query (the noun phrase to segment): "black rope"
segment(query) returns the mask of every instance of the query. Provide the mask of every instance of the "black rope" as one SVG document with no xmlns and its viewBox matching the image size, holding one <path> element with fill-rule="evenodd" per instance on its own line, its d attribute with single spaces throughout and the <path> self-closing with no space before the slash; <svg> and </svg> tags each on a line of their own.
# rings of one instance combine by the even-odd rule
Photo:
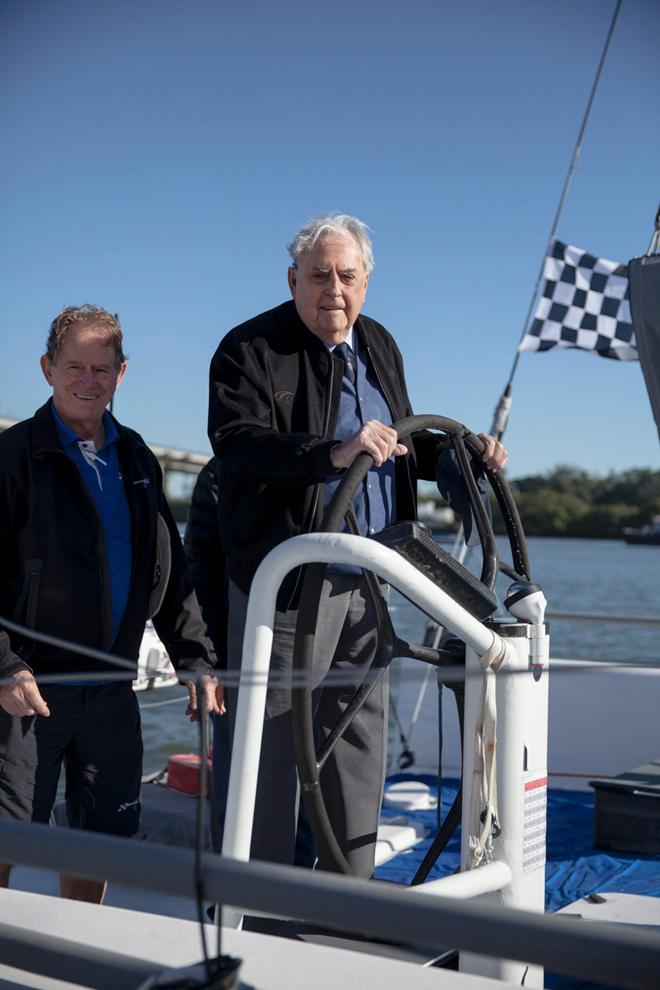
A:
<svg viewBox="0 0 660 990">
<path fill-rule="evenodd" d="M 397 761 L 398 768 L 402 771 L 407 769 L 415 763 L 415 753 L 411 750 L 409 741 L 405 735 L 394 696 L 390 689 L 389 696 L 389 707 L 395 719 L 398 728 L 399 740 L 402 748 Z"/>
<path fill-rule="evenodd" d="M 196 693 L 199 734 L 199 759 L 200 757 L 196 811 L 195 874 L 196 907 L 199 926 L 204 968 L 207 980 L 211 979 L 212 973 L 205 931 L 204 882 L 202 859 L 205 845 L 205 805 L 208 782 L 208 771 L 207 756 L 209 748 L 208 720 L 209 720 L 202 676 L 198 676 L 196 683 Z M 218 925 L 218 939 L 220 936 L 220 929 Z"/>
</svg>

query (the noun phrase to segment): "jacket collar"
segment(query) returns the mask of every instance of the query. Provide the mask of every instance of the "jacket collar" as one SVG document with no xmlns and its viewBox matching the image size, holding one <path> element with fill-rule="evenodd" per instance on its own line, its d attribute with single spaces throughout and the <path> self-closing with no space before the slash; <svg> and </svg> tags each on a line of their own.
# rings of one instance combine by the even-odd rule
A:
<svg viewBox="0 0 660 990">
<path fill-rule="evenodd" d="M 52 411 L 52 397 L 45 404 L 36 411 L 33 418 L 32 449 L 33 456 L 41 455 L 46 452 L 61 449 L 58 435 Z"/>
<path fill-rule="evenodd" d="M 32 451 L 32 456 L 39 456 L 46 452 L 63 450 L 57 429 L 52 409 L 52 396 L 45 404 L 36 411 L 33 418 Z M 115 430 L 120 441 L 126 438 L 127 433 L 110 413 L 106 412 Z"/>
</svg>

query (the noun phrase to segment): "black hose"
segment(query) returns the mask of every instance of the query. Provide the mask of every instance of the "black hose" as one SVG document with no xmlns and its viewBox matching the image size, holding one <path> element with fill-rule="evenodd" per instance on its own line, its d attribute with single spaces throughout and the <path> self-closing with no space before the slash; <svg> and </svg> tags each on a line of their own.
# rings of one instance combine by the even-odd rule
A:
<svg viewBox="0 0 660 990">
<path fill-rule="evenodd" d="M 411 887 L 423 883 L 456 830 L 461 820 L 462 802 L 462 784 L 461 782 L 453 802 L 441 826 L 411 882 Z M 451 686 L 456 702 L 461 748 L 461 766 L 463 763 L 465 696 L 465 682 L 460 682 Z"/>
<path fill-rule="evenodd" d="M 482 502 L 467 454 L 464 442 L 460 433 L 456 433 L 452 438 L 452 443 L 463 478 L 466 485 L 479 536 L 482 549 L 482 568 L 480 580 L 492 591 L 497 577 L 498 565 L 497 551 L 492 526 Z"/>
<path fill-rule="evenodd" d="M 509 486 L 498 472 L 492 472 L 486 471 L 497 500 L 505 525 L 512 554 L 514 570 L 531 581 L 532 577 L 525 536 L 517 506 L 514 500 Z"/>
<path fill-rule="evenodd" d="M 462 804 L 462 784 L 458 790 L 453 802 L 441 826 L 409 885 L 412 886 L 418 885 L 424 882 L 439 857 L 446 847 L 450 839 L 453 835 L 461 820 Z"/>
<path fill-rule="evenodd" d="M 311 690 L 304 687 L 292 689 L 292 715 L 294 744 L 303 800 L 309 816 L 312 829 L 319 845 L 324 844 L 339 872 L 351 874 L 350 867 L 338 844 L 330 823 L 320 789 L 320 768 L 316 757 L 312 694 Z M 310 672 L 312 666 L 313 648 L 320 600 L 326 568 L 326 564 L 312 564 L 307 566 L 299 603 L 294 645 L 293 664 L 294 671 Z"/>
</svg>

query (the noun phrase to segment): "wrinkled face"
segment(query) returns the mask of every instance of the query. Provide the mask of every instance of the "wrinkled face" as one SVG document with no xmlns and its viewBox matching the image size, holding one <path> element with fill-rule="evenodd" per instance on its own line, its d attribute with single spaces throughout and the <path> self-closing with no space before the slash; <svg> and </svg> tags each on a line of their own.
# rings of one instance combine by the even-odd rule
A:
<svg viewBox="0 0 660 990">
<path fill-rule="evenodd" d="M 334 345 L 342 342 L 359 314 L 365 299 L 369 279 L 357 244 L 350 235 L 338 234 L 328 234 L 318 240 L 313 249 L 301 258 L 297 267 L 290 267 L 288 273 L 289 286 L 299 315 L 307 327 L 328 344 Z"/>
<path fill-rule="evenodd" d="M 41 366 L 46 379 L 53 389 L 53 400 L 57 411 L 67 425 L 85 438 L 92 437 L 100 426 L 103 414 L 126 370 L 126 364 L 119 365 L 116 352 L 106 330 L 92 322 L 71 325 L 58 350 L 54 362 L 44 355 L 41 360 Z"/>
</svg>

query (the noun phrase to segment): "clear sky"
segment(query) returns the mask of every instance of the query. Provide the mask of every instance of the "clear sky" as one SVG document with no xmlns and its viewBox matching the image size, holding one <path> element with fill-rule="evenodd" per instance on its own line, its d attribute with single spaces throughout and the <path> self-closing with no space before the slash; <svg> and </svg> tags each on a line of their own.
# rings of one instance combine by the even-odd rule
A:
<svg viewBox="0 0 660 990">
<path fill-rule="evenodd" d="M 120 314 L 131 361 L 115 403 L 115 414 L 151 442 L 209 452 L 206 427 L 208 364 L 225 331 L 286 298 L 287 245 L 298 226 L 331 209 L 358 215 L 372 228 L 376 260 L 365 311 L 392 330 L 403 352 L 414 408 L 458 419 L 477 431 L 487 429 L 514 358 L 529 300 L 614 6 L 614 0 L 363 0 L 336 0 L 332 4 L 256 0 L 2 0 L 0 15 L 0 417 L 27 418 L 49 395 L 38 365 L 49 323 L 64 305 L 94 302 Z M 660 139 L 657 60 L 660 37 L 660 4 L 655 0 L 624 0 L 574 181 L 558 230 L 559 238 L 620 263 L 647 250 L 660 197 Z M 507 442 L 512 478 L 570 463 L 598 473 L 638 466 L 660 467 L 660 448 L 639 366 L 569 351 L 521 356 Z"/>
</svg>

